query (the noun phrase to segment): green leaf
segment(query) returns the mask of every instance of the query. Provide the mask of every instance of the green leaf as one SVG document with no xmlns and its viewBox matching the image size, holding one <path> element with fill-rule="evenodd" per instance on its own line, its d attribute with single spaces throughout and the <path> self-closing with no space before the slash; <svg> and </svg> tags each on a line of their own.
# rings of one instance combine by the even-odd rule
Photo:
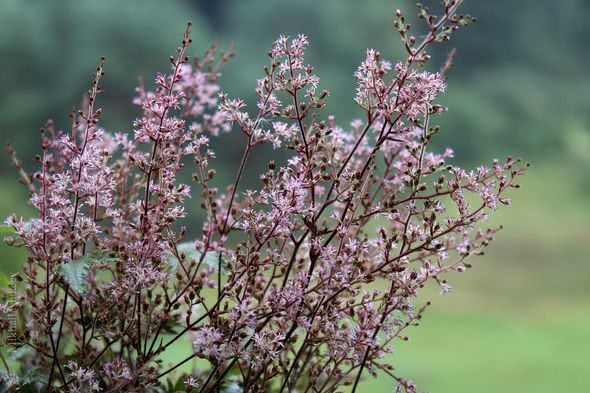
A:
<svg viewBox="0 0 590 393">
<path fill-rule="evenodd" d="M 7 360 L 11 363 L 19 363 L 21 362 L 29 356 L 31 356 L 33 352 L 33 349 L 29 346 L 23 345 L 16 348 L 14 348 L 8 352 Z"/>
<path fill-rule="evenodd" d="M 86 286 L 87 282 L 86 281 L 91 265 L 98 263 L 108 263 L 117 261 L 119 259 L 115 258 L 109 257 L 108 252 L 104 250 L 98 250 L 81 257 L 77 260 L 71 262 L 63 263 L 60 267 L 60 273 L 66 282 L 82 296 L 86 294 L 87 287 Z"/>
<path fill-rule="evenodd" d="M 47 370 L 39 367 L 32 367 L 26 369 L 24 374 L 21 380 L 23 383 L 19 392 L 40 392 L 42 388 L 46 383 L 48 378 L 48 374 Z M 28 390 L 23 390 L 24 387 L 28 388 Z"/>
<path fill-rule="evenodd" d="M 184 254 L 187 260 L 191 260 L 200 261 L 202 253 L 197 250 L 194 242 L 184 242 L 177 245 L 177 250 L 179 254 Z M 203 263 L 217 270 L 218 266 L 219 257 L 219 253 L 211 251 L 208 251 L 203 259 Z M 178 269 L 179 263 L 177 258 L 170 252 L 167 259 L 169 265 L 172 272 L 174 272 Z"/>
<path fill-rule="evenodd" d="M 36 366 L 30 367 L 19 367 L 10 371 L 0 370 L 0 393 L 8 392 L 31 393 L 39 393 L 44 392 L 48 377 L 48 370 Z M 35 355 L 30 347 L 21 346 L 8 352 L 8 357 L 9 364 L 15 363 L 16 364 L 21 363 L 21 359 Z"/>
<path fill-rule="evenodd" d="M 87 262 L 79 261 L 75 261 L 73 262 L 63 263 L 60 268 L 60 272 L 65 281 L 69 284 L 70 287 L 77 291 L 80 295 L 84 296 L 86 292 L 86 278 L 88 274 L 89 270 L 89 265 Z"/>
</svg>

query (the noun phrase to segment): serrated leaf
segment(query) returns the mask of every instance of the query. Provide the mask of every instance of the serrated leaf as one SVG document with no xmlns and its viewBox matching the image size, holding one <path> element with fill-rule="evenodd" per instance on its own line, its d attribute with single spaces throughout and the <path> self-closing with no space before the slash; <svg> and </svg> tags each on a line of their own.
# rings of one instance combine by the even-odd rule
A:
<svg viewBox="0 0 590 393">
<path fill-rule="evenodd" d="M 66 282 L 81 295 L 84 296 L 87 290 L 86 281 L 91 265 L 98 263 L 108 263 L 117 261 L 117 258 L 109 257 L 108 252 L 104 250 L 98 250 L 81 257 L 75 261 L 64 263 L 60 266 L 60 273 Z"/>
<path fill-rule="evenodd" d="M 88 274 L 89 270 L 89 265 L 87 262 L 79 261 L 75 261 L 73 262 L 63 263 L 60 268 L 60 273 L 69 286 L 75 290 L 81 295 L 85 295 L 86 291 L 86 278 Z"/>
<path fill-rule="evenodd" d="M 21 391 L 39 392 L 40 390 L 46 383 L 48 378 L 48 374 L 47 370 L 39 367 L 26 368 L 23 376 L 21 380 L 23 384 L 20 388 L 26 387 L 30 390 L 18 390 Z"/>
<path fill-rule="evenodd" d="M 21 361 L 27 357 L 25 356 L 31 355 L 33 351 L 34 350 L 30 347 L 25 345 L 23 345 L 8 351 L 8 355 L 7 358 L 10 363 L 17 363 Z"/>
<path fill-rule="evenodd" d="M 0 370 L 0 393 L 8 392 L 31 393 L 39 393 L 43 392 L 48 378 L 48 371 L 40 367 L 32 366 L 34 367 L 19 367 L 10 371 Z M 19 363 L 22 358 L 33 353 L 31 348 L 22 346 L 7 352 L 7 357 L 9 364 L 15 363 Z M 17 370 L 22 368 L 22 370 Z"/>
<path fill-rule="evenodd" d="M 187 260 L 191 260 L 200 261 L 202 253 L 197 250 L 194 242 L 184 242 L 177 245 L 177 249 L 179 254 L 184 254 Z M 203 259 L 203 263 L 217 270 L 218 267 L 219 253 L 211 251 L 208 251 Z M 167 259 L 169 265 L 172 272 L 174 272 L 178 269 L 179 263 L 177 258 L 170 252 Z"/>
</svg>

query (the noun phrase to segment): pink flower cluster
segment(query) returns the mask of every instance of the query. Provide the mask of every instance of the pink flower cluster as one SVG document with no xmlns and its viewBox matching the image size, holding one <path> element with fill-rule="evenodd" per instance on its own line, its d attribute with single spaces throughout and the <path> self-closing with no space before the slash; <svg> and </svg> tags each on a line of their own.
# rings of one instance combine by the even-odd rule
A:
<svg viewBox="0 0 590 393">
<path fill-rule="evenodd" d="M 14 158 L 39 215 L 31 219 L 11 217 L 6 221 L 17 233 L 9 242 L 27 248 L 28 258 L 23 270 L 19 306 L 27 317 L 19 340 L 29 351 L 24 362 L 48 371 L 42 384 L 47 391 L 159 392 L 164 386 L 186 392 L 324 392 L 348 383 L 355 392 L 365 374 L 390 376 L 397 391 L 416 392 L 415 384 L 397 373 L 385 357 L 417 322 L 427 307 L 419 298 L 420 289 L 430 281 L 449 293 L 448 273 L 466 271 L 468 256 L 481 254 L 497 230 L 481 228 L 489 212 L 511 202 L 505 195 L 527 167 L 513 158 L 469 171 L 447 164 L 453 151 L 432 152 L 428 145 L 440 129 L 432 123 L 444 109 L 435 100 L 445 91 L 444 72 L 417 71 L 428 63 L 427 47 L 447 37 L 459 25 L 459 1 L 447 0 L 441 16 L 425 18 L 429 32 L 420 44 L 410 33 L 404 17 L 398 10 L 396 24 L 409 55 L 394 66 L 371 48 L 355 74 L 357 84 L 356 103 L 363 109 L 364 117 L 342 127 L 324 111 L 329 92 L 319 89 L 319 79 L 305 60 L 308 37 L 278 37 L 269 53 L 270 61 L 256 87 L 257 107 L 251 114 L 243 102 L 218 91 L 219 67 L 231 57 L 211 50 L 200 60 L 190 61 L 186 54 L 191 41 L 188 28 L 171 63 L 171 73 L 156 76 L 154 90 L 139 86 L 135 102 L 142 112 L 133 124 L 134 134 L 109 134 L 99 127 L 100 109 L 95 108 L 104 66 L 102 60 L 81 111 L 73 115 L 70 131 L 58 131 L 49 123 L 42 135 L 42 156 L 36 158 L 41 169 L 29 176 Z M 210 137 L 232 138 L 244 146 L 234 183 L 220 190 L 212 164 L 217 157 L 210 146 Z M 263 143 L 287 152 L 283 166 L 271 161 L 260 173 L 260 186 L 254 190 L 243 189 L 242 179 L 250 158 Z M 205 216 L 198 239 L 186 239 L 186 203 L 200 204 Z M 161 356 L 181 340 L 191 344 L 190 355 L 170 365 Z M 193 187 L 179 181 L 182 171 L 193 171 Z M 224 136 L 236 127 L 242 135 Z M 194 358 L 205 360 L 190 368 Z"/>
</svg>

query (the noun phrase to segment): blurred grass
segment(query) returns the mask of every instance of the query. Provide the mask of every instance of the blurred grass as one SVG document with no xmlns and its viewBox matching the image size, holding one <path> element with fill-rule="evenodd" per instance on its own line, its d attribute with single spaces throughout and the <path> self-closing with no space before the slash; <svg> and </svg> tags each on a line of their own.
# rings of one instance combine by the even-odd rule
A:
<svg viewBox="0 0 590 393">
<path fill-rule="evenodd" d="M 557 305 L 547 305 L 546 313 L 534 316 L 520 313 L 490 312 L 483 307 L 477 312 L 454 312 L 436 304 L 435 311 L 425 316 L 423 324 L 412 332 L 410 343 L 400 343 L 398 353 L 390 357 L 401 375 L 406 375 L 417 381 L 420 390 L 443 393 L 476 392 L 482 393 L 511 392 L 529 393 L 560 392 L 587 392 L 588 355 L 590 346 L 587 336 L 590 329 L 590 315 L 563 310 Z M 391 386 L 385 386 L 385 377 L 364 384 L 365 389 L 376 392 L 390 392 Z"/>
<path fill-rule="evenodd" d="M 449 277 L 454 289 L 448 296 L 437 295 L 437 289 L 430 288 L 422 297 L 433 301 L 433 305 L 426 314 L 421 326 L 409 331 L 410 342 L 399 342 L 397 352 L 390 357 L 399 374 L 414 379 L 421 390 L 441 393 L 496 392 L 542 393 L 547 392 L 587 392 L 590 348 L 590 288 L 587 284 L 590 268 L 584 242 L 590 235 L 590 212 L 585 191 L 575 179 L 572 169 L 563 165 L 552 166 L 532 167 L 522 182 L 523 188 L 512 193 L 513 207 L 501 209 L 492 219 L 491 224 L 502 223 L 505 228 L 497 236 L 497 241 L 489 247 L 489 255 L 472 260 L 474 268 L 459 277 L 455 274 Z M 392 391 L 385 377 L 365 382 L 366 390 L 377 393 Z"/>
</svg>

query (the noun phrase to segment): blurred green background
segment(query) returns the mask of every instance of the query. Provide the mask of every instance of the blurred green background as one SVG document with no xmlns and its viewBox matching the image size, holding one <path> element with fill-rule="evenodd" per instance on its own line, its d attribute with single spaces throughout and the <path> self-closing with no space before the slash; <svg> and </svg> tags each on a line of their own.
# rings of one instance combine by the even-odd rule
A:
<svg viewBox="0 0 590 393">
<path fill-rule="evenodd" d="M 458 49 L 444 101 L 450 111 L 439 119 L 443 131 L 436 141 L 436 147 L 454 146 L 458 163 L 470 167 L 509 155 L 520 156 L 534 164 L 522 182 L 523 189 L 513 193 L 514 207 L 500 209 L 491 222 L 505 226 L 487 255 L 474 261 L 475 268 L 463 275 L 452 277 L 453 291 L 443 298 L 436 290 L 427 290 L 422 299 L 434 301 L 422 324 L 411 333 L 411 342 L 400 344 L 391 358 L 399 373 L 415 379 L 420 389 L 438 393 L 497 393 L 590 392 L 590 268 L 587 245 L 590 234 L 590 90 L 589 66 L 590 4 L 587 0 L 554 1 L 550 0 L 468 0 L 463 10 L 480 18 L 478 23 L 458 33 L 449 46 L 436 48 L 435 61 L 441 61 L 452 46 Z M 13 142 L 28 169 L 34 169 L 31 158 L 38 152 L 38 129 L 48 117 L 65 129 L 69 125 L 67 116 L 87 86 L 99 56 L 107 56 L 106 93 L 99 98 L 105 113 L 102 124 L 107 130 L 128 132 L 137 113 L 130 101 L 139 75 L 149 82 L 156 71 L 165 69 L 188 19 L 192 20 L 196 55 L 214 39 L 223 47 L 236 43 L 236 58 L 225 68 L 222 89 L 251 103 L 256 79 L 266 61 L 266 52 L 279 34 L 307 33 L 311 42 L 308 59 L 321 79 L 321 86 L 330 90 L 329 109 L 344 126 L 360 114 L 352 101 L 355 87 L 352 74 L 369 46 L 380 50 L 386 59 L 399 60 L 403 54 L 391 18 L 398 7 L 413 15 L 413 2 L 398 0 L 230 0 L 172 1 L 0 0 L 0 140 Z M 25 195 L 5 153 L 0 161 L 0 216 L 31 214 Z M 234 133 L 217 146 L 220 184 L 233 176 L 243 141 Z M 4 245 L 0 247 L 1 271 L 16 272 L 23 261 L 23 254 Z M 365 382 L 363 392 L 391 392 L 392 382 L 383 377 Z"/>
</svg>

